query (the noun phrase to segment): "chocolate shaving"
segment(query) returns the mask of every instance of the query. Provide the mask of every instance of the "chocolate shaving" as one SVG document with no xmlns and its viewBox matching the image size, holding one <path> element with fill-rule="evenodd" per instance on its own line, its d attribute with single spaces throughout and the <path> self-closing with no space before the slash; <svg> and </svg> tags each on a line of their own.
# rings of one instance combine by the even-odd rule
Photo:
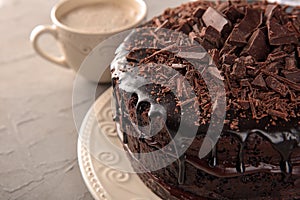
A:
<svg viewBox="0 0 300 200">
<path fill-rule="evenodd" d="M 287 121 L 288 113 L 284 113 L 279 111 L 273 110 L 268 110 L 268 114 L 270 114 L 272 116 L 278 117 L 283 119 Z"/>
<path fill-rule="evenodd" d="M 177 95 L 178 97 L 182 97 L 182 93 L 183 95 L 182 90 L 183 92 L 182 87 L 182 82 L 183 82 L 181 77 L 177 79 L 177 85 L 176 83 L 177 87 Z"/>
<path fill-rule="evenodd" d="M 243 110 L 248 110 L 250 107 L 249 101 L 247 100 L 238 100 L 239 105 L 240 105 Z"/>
<path fill-rule="evenodd" d="M 237 56 L 233 54 L 234 55 L 230 54 L 224 54 L 221 59 L 222 59 L 222 62 L 229 65 L 233 65 L 235 60 L 237 57 Z"/>
<path fill-rule="evenodd" d="M 191 98 L 193 99 L 189 99 L 181 103 L 180 106 L 182 106 L 182 107 L 187 105 L 195 101 L 196 101 L 198 100 Z"/>
<path fill-rule="evenodd" d="M 268 59 L 269 60 L 273 62 L 274 61 L 278 61 L 288 56 L 289 55 L 285 52 L 283 51 L 280 51 L 276 52 L 269 54 Z"/>
<path fill-rule="evenodd" d="M 256 119 L 257 119 L 257 115 L 254 103 L 254 101 L 250 96 L 249 94 L 249 101 L 252 114 L 253 118 Z"/>
<path fill-rule="evenodd" d="M 159 19 L 158 18 L 154 18 L 154 23 L 155 21 L 156 26 L 160 27 L 161 25 L 161 23 Z"/>
<path fill-rule="evenodd" d="M 215 77 L 219 79 L 220 80 L 224 80 L 224 78 L 221 74 L 221 72 L 216 68 L 218 67 L 213 67 L 215 66 L 211 67 L 208 67 L 207 69 L 209 73 L 210 74 Z"/>
<path fill-rule="evenodd" d="M 207 53 L 203 52 L 180 52 L 176 55 L 179 57 L 187 59 L 195 59 L 200 60 L 204 59 L 207 55 Z"/>
<path fill-rule="evenodd" d="M 154 32 L 156 32 L 162 28 L 164 28 L 169 24 L 169 20 L 165 20 L 161 25 L 156 28 Z"/>
<path fill-rule="evenodd" d="M 275 62 L 271 63 L 264 68 L 269 72 L 273 73 L 274 74 L 278 74 L 280 68 L 282 68 L 282 65 L 278 62 Z"/>
<path fill-rule="evenodd" d="M 157 55 L 163 52 L 165 52 L 169 51 L 174 48 L 178 46 L 175 44 L 171 44 L 173 45 L 170 45 L 160 50 L 155 52 L 151 55 L 140 60 L 140 63 L 146 62 L 148 61 Z"/>
</svg>

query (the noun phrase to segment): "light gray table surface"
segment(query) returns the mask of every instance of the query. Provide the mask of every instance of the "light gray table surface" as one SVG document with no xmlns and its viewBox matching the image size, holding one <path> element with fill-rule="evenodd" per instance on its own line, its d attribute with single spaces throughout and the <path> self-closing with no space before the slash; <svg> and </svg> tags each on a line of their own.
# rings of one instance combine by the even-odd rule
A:
<svg viewBox="0 0 300 200">
<path fill-rule="evenodd" d="M 29 36 L 32 29 L 38 24 L 50 24 L 50 8 L 58 1 L 52 0 L 0 0 L 0 103 L 0 200 L 12 199 L 29 200 L 37 199 L 44 200 L 50 199 L 61 200 L 88 200 L 92 198 L 83 181 L 77 162 L 77 142 L 78 134 L 74 124 L 72 113 L 72 91 L 75 74 L 71 71 L 59 67 L 40 58 L 34 51 L 29 42 Z M 166 7 L 178 5 L 185 0 L 170 0 L 166 1 L 152 0 L 146 0 L 149 9 L 148 18 L 162 12 Z M 44 37 L 41 42 L 44 47 L 55 54 L 57 48 L 52 37 Z M 92 84 L 82 80 L 82 85 Z M 103 91 L 106 86 L 101 86 L 99 92 Z M 82 102 L 82 107 L 89 107 Z"/>
</svg>

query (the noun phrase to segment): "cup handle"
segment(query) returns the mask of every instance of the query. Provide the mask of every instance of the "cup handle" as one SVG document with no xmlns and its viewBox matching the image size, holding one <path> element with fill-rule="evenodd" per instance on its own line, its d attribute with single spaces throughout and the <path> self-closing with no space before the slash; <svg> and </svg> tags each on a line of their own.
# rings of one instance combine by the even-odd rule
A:
<svg viewBox="0 0 300 200">
<path fill-rule="evenodd" d="M 57 41 L 58 38 L 57 29 L 55 25 L 40 25 L 36 27 L 35 27 L 30 36 L 30 40 L 33 46 L 33 47 L 38 54 L 45 59 L 51 62 L 59 65 L 66 68 L 70 68 L 69 67 L 64 56 L 59 57 L 51 55 L 47 53 L 41 49 L 38 43 L 38 41 L 41 35 L 45 34 L 49 34 L 53 36 Z"/>
</svg>

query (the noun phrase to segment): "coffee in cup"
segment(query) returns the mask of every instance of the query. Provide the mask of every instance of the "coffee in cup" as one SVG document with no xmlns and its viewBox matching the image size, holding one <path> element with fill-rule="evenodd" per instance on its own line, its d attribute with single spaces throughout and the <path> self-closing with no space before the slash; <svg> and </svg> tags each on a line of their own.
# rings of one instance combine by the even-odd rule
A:
<svg viewBox="0 0 300 200">
<path fill-rule="evenodd" d="M 51 12 L 51 19 L 54 25 L 41 25 L 36 27 L 32 32 L 30 38 L 34 48 L 39 55 L 48 60 L 64 67 L 70 68 L 77 72 L 79 69 L 82 62 L 91 51 L 95 47 L 102 41 L 115 34 L 134 27 L 140 24 L 146 16 L 146 5 L 143 0 L 76 0 L 66 0 L 68 1 L 63 1 L 54 6 Z M 60 45 L 62 56 L 60 57 L 56 57 L 42 50 L 37 42 L 42 34 L 49 34 L 53 35 Z M 108 68 L 100 81 L 95 78 L 93 72 L 82 74 L 88 79 L 93 81 L 106 82 L 110 82 L 110 73 Z M 99 63 L 100 67 L 106 68 L 109 66 L 103 66 Z"/>
<path fill-rule="evenodd" d="M 136 10 L 128 5 L 120 3 L 110 2 L 102 2 L 94 4 L 88 5 L 77 8 L 63 15 L 61 19 L 60 18 L 61 23 L 69 27 L 86 32 L 108 32 L 113 31 L 111 32 L 117 31 L 121 27 L 125 27 L 129 25 L 133 22 L 138 14 Z"/>
</svg>

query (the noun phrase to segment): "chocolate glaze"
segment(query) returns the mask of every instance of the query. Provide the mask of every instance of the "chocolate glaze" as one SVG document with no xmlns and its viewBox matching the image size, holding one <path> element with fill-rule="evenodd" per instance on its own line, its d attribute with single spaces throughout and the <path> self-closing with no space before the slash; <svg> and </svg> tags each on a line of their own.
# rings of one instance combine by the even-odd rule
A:
<svg viewBox="0 0 300 200">
<path fill-rule="evenodd" d="M 297 120 L 293 122 L 285 123 L 285 127 L 278 131 L 274 132 L 279 127 L 271 127 L 269 131 L 265 130 L 265 124 L 262 119 L 260 125 L 249 119 L 244 122 L 249 125 L 244 127 L 242 122 L 241 125 L 245 129 L 249 127 L 256 127 L 256 128 L 241 132 L 233 131 L 225 127 L 223 131 L 224 133 L 228 133 L 237 138 L 240 143 L 240 147 L 237 155 L 236 166 L 229 166 L 227 167 L 223 165 L 219 166 L 218 163 L 223 162 L 218 159 L 217 146 L 214 147 L 208 160 L 200 159 L 196 157 L 190 157 L 188 153 L 182 156 L 178 159 L 178 183 L 184 185 L 187 173 L 186 168 L 187 163 L 204 172 L 217 177 L 223 178 L 234 177 L 258 173 L 281 173 L 285 175 L 292 174 L 300 177 L 300 162 L 291 162 L 291 154 L 295 148 L 299 147 L 300 127 L 298 124 Z M 244 161 L 244 148 L 250 134 L 258 134 L 260 135 L 271 143 L 273 148 L 280 154 L 280 163 L 276 165 L 268 163 L 262 163 L 258 166 L 246 165 Z M 121 123 L 128 124 L 124 122 L 129 122 L 124 110 L 122 110 L 120 120 Z M 124 134 L 124 144 L 128 144 L 127 128 L 125 126 L 121 126 Z M 142 99 L 144 102 L 146 94 L 141 91 L 137 92 L 139 100 L 137 104 L 138 106 Z M 151 143 L 146 144 L 159 150 L 161 146 L 155 141 Z M 139 135 L 139 141 L 144 143 L 145 135 Z M 149 99 L 151 106 L 155 106 L 153 101 Z M 130 90 L 123 90 L 126 92 L 134 92 Z M 197 134 L 202 136 L 202 131 Z M 151 116 L 152 112 L 149 112 L 149 116 Z M 197 150 L 199 151 L 200 143 Z M 123 100 L 118 100 L 119 102 Z"/>
</svg>

